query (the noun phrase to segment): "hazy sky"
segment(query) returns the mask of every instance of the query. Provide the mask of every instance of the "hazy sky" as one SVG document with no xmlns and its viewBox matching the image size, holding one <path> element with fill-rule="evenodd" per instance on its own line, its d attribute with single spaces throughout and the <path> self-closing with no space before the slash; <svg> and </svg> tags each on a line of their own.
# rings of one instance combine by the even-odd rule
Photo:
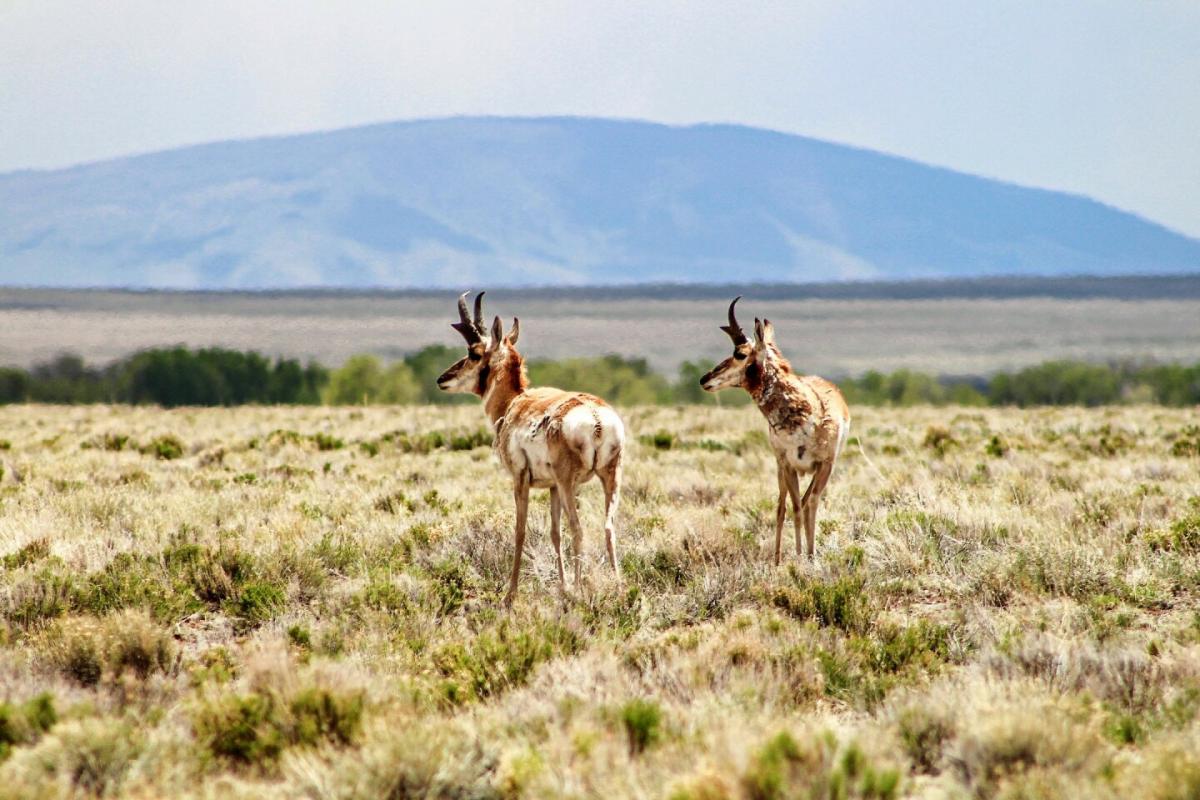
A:
<svg viewBox="0 0 1200 800">
<path fill-rule="evenodd" d="M 1085 2 L 947 0 L 943 2 L 558 2 L 333 2 L 229 0 L 0 0 L 0 170 L 55 166 L 212 140 L 339 127 L 381 120 L 462 114 L 619 116 L 673 123 L 720 121 L 762 126 L 857 145 L 1019 183 L 1080 192 L 1200 237 L 1200 0 Z"/>
</svg>

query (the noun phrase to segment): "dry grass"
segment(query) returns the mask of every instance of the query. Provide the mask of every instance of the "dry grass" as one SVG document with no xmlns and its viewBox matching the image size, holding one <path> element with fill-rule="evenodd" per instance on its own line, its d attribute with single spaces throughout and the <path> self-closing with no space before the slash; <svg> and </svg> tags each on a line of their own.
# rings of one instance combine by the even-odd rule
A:
<svg viewBox="0 0 1200 800">
<path fill-rule="evenodd" d="M 784 797 L 1190 797 L 1200 785 L 1200 461 L 1172 453 L 1173 436 L 1195 420 L 1195 410 L 859 410 L 853 440 L 825 499 L 816 562 L 770 566 L 775 478 L 760 418 L 750 409 L 627 409 L 633 434 L 618 529 L 625 577 L 618 585 L 602 566 L 599 489 L 584 489 L 586 579 L 564 608 L 557 600 L 544 493 L 536 498 L 521 597 L 511 614 L 497 610 L 511 556 L 511 494 L 489 450 L 465 435 L 485 428 L 479 408 L 157 410 L 152 409 L 3 407 L 0 501 L 0 797 L 124 796 L 765 798 Z M 141 446 L 167 435 L 183 444 L 178 458 Z"/>
</svg>

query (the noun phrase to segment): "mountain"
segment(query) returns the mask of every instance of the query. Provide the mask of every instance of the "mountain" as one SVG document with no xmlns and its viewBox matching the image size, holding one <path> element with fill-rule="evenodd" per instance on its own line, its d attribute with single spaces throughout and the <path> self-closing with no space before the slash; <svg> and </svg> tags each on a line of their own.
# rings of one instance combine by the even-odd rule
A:
<svg viewBox="0 0 1200 800">
<path fill-rule="evenodd" d="M 382 124 L 336 131 L 204 145 L 50 171 L 25 171 L 0 175 L 0 282 L 11 285 L 225 288 L 619 284 L 635 282 L 762 282 L 1030 275 L 1182 273 L 1200 271 L 1200 242 L 1087 198 L 1005 184 L 878 153 L 765 130 L 726 125 L 675 127 L 640 122 L 574 118 L 455 118 Z"/>
</svg>

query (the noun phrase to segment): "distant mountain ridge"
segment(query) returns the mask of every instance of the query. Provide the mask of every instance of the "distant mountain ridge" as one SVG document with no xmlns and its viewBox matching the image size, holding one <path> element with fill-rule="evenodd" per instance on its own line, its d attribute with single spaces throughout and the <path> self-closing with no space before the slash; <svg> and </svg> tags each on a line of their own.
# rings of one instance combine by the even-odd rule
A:
<svg viewBox="0 0 1200 800">
<path fill-rule="evenodd" d="M 1200 273 L 1200 242 L 1133 215 L 1082 197 L 1017 186 L 809 138 L 731 125 L 672 127 L 650 123 L 580 118 L 453 118 L 374 125 L 328 132 L 202 145 L 51 171 L 26 171 L 0 175 L 0 283 L 15 285 L 227 289 L 245 288 L 596 285 L 654 282 L 707 283 L 777 283 L 859 279 L 968 278 L 986 275 L 1029 276 Z"/>
</svg>

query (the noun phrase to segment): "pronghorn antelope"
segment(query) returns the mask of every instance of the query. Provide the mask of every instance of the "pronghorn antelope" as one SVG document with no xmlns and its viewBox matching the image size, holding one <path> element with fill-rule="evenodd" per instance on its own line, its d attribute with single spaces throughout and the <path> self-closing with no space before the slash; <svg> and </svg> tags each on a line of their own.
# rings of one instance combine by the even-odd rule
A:
<svg viewBox="0 0 1200 800">
<path fill-rule="evenodd" d="M 750 343 L 736 320 L 734 308 L 741 296 L 732 301 L 728 310 L 728 326 L 720 326 L 733 340 L 734 353 L 701 378 L 701 386 L 712 393 L 728 387 L 742 387 L 749 393 L 768 422 L 770 443 L 777 460 L 778 494 L 776 517 L 775 564 L 780 563 L 787 496 L 791 497 L 797 556 L 801 554 L 801 511 L 806 535 L 806 553 L 813 557 L 817 507 L 849 432 L 851 414 L 839 388 L 821 377 L 796 375 L 776 345 L 773 326 L 769 320 L 755 319 L 755 344 Z M 813 477 L 802 499 L 799 494 L 799 475 L 811 473 Z"/>
<path fill-rule="evenodd" d="M 550 489 L 551 539 L 555 552 L 560 594 L 565 595 L 565 580 L 560 533 L 560 514 L 565 509 L 572 536 L 575 582 L 581 579 L 582 532 L 576 505 L 576 488 L 594 476 L 600 479 L 605 495 L 605 541 L 609 565 L 619 577 L 614 522 L 619 499 L 625 427 L 616 412 L 601 399 L 588 394 L 549 388 L 529 388 L 524 360 L 516 348 L 520 329 L 517 318 L 506 336 L 500 318 L 496 316 L 489 335 L 482 322 L 482 291 L 474 300 L 474 319 L 469 319 L 465 293 L 458 299 L 459 322 L 451 325 L 466 339 L 467 355 L 448 368 L 437 380 L 443 391 L 476 394 L 482 398 L 484 408 L 495 429 L 494 449 L 512 477 L 516 507 L 515 550 L 509 589 L 503 604 L 510 607 L 516 595 L 524 541 L 530 488 Z"/>
</svg>

